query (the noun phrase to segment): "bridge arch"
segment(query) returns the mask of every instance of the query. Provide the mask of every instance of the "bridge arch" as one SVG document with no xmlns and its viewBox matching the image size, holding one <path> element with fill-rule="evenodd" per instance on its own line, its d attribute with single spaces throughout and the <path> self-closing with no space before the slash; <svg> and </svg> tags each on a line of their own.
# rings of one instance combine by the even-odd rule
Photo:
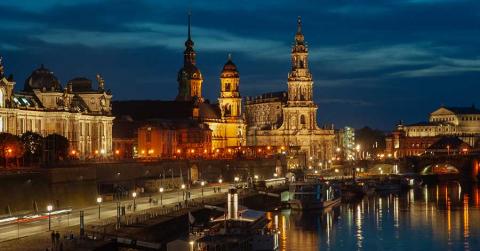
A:
<svg viewBox="0 0 480 251">
<path fill-rule="evenodd" d="M 434 163 L 436 164 L 431 164 L 422 169 L 421 173 L 422 175 L 435 174 L 456 174 L 460 173 L 459 169 L 455 166 L 451 164 L 447 163 Z"/>
</svg>

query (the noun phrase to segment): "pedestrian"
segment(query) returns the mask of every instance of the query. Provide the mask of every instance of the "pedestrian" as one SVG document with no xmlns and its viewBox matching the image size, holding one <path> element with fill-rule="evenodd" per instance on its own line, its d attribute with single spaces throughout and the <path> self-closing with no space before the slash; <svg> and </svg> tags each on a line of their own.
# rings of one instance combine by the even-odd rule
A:
<svg viewBox="0 0 480 251">
<path fill-rule="evenodd" d="M 51 234 L 52 250 L 55 243 L 55 231 L 52 231 Z"/>
<path fill-rule="evenodd" d="M 63 251 L 63 243 L 64 242 L 60 243 L 60 249 L 59 247 L 60 251 Z"/>
<path fill-rule="evenodd" d="M 60 241 L 60 233 L 57 231 L 55 235 L 56 243 L 56 245 L 58 245 Z"/>
</svg>

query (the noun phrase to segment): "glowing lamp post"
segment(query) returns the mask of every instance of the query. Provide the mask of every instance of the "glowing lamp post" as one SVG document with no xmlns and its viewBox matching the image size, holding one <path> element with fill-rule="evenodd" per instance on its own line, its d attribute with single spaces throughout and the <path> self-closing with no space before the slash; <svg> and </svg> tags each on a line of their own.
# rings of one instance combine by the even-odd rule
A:
<svg viewBox="0 0 480 251">
<path fill-rule="evenodd" d="M 193 240 L 191 241 L 189 241 L 190 249 L 192 251 L 194 250 L 194 244 L 195 244 Z"/>
<path fill-rule="evenodd" d="M 182 195 L 182 199 L 185 200 L 186 200 L 186 195 L 185 191 L 186 185 L 184 184 L 181 185 Z"/>
<path fill-rule="evenodd" d="M 103 200 L 102 201 L 102 197 L 97 197 L 96 202 L 97 200 L 98 208 L 98 219 L 100 219 L 101 215 L 101 204 Z"/>
<path fill-rule="evenodd" d="M 163 196 L 164 188 L 162 187 L 159 188 L 160 196 L 160 205 L 163 205 Z"/>
<path fill-rule="evenodd" d="M 48 214 L 49 224 L 48 222 L 49 232 L 51 229 L 51 212 L 53 209 L 53 207 L 50 203 L 47 207 Z"/>
<path fill-rule="evenodd" d="M 201 181 L 201 189 L 202 203 L 204 200 L 203 196 L 204 198 L 204 190 L 205 182 L 203 181 Z"/>
<path fill-rule="evenodd" d="M 132 193 L 133 201 L 133 211 L 136 211 L 136 201 L 137 193 L 135 192 Z"/>
</svg>

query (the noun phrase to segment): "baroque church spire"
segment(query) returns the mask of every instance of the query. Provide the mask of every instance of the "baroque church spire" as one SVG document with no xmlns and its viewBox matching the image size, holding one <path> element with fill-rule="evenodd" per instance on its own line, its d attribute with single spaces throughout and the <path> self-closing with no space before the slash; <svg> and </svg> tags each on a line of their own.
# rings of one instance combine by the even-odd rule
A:
<svg viewBox="0 0 480 251">
<path fill-rule="evenodd" d="M 297 21 L 297 31 L 295 37 L 295 45 L 304 44 L 304 36 L 302 32 L 302 21 L 300 16 L 298 16 Z"/>
<path fill-rule="evenodd" d="M 312 76 L 309 70 L 308 63 L 308 48 L 306 44 L 302 30 L 302 22 L 301 17 L 298 17 L 297 22 L 297 30 L 295 34 L 294 42 L 291 53 L 291 69 L 288 75 L 288 83 L 289 89 L 288 93 L 289 101 L 294 102 L 308 102 L 310 106 L 311 101 L 313 103 L 312 91 L 313 85 Z"/>
<path fill-rule="evenodd" d="M 178 73 L 177 78 L 178 84 L 178 94 L 175 100 L 186 101 L 191 101 L 193 100 L 203 102 L 202 93 L 202 87 L 203 77 L 200 71 L 196 66 L 196 54 L 193 48 L 194 44 L 191 35 L 191 14 L 189 11 L 188 16 L 187 35 L 187 39 L 185 42 L 184 60 L 184 64 Z"/>
<path fill-rule="evenodd" d="M 193 48 L 194 47 L 194 43 L 191 37 L 191 12 L 189 12 L 188 15 L 188 28 L 187 39 L 185 43 L 184 60 L 184 65 L 186 65 L 190 64 L 195 65 L 195 58 L 196 54 Z"/>
</svg>

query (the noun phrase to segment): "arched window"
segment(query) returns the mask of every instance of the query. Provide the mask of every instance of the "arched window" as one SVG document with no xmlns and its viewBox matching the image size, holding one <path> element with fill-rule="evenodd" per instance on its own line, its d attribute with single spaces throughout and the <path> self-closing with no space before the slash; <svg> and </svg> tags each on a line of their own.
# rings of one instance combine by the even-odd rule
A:
<svg viewBox="0 0 480 251">
<path fill-rule="evenodd" d="M 300 117 L 300 124 L 305 125 L 306 123 L 305 117 L 306 116 L 302 115 Z"/>
<path fill-rule="evenodd" d="M 226 83 L 225 87 L 225 91 L 229 92 L 231 88 L 231 87 L 230 83 Z"/>
<path fill-rule="evenodd" d="M 227 104 L 223 107 L 225 107 L 224 111 L 224 115 L 226 116 L 230 116 L 231 114 L 231 105 L 229 104 Z"/>
</svg>

